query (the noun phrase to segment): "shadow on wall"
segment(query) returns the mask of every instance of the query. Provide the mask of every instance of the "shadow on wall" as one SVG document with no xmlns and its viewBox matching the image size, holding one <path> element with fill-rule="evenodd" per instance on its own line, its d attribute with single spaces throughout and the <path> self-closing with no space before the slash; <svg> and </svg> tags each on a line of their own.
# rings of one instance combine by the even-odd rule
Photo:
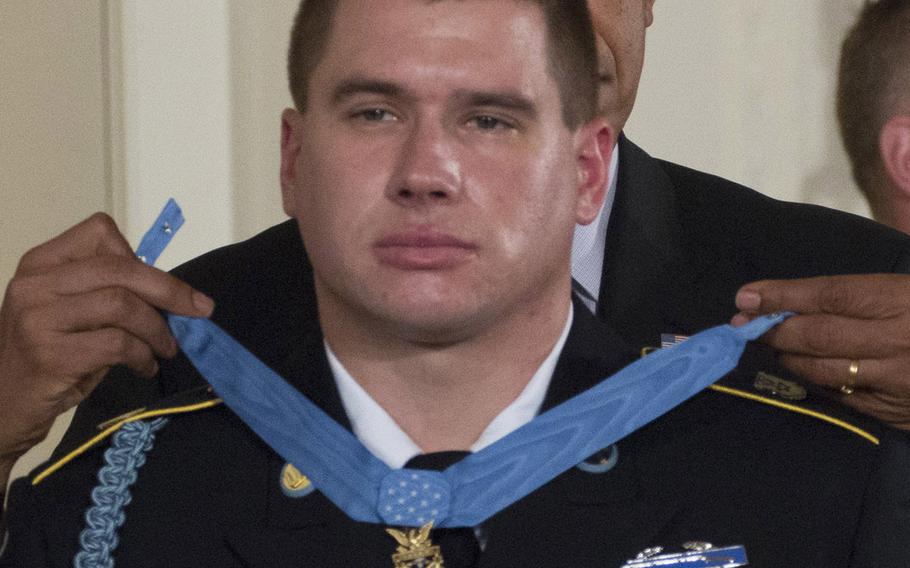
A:
<svg viewBox="0 0 910 568">
<path fill-rule="evenodd" d="M 829 65 L 836 71 L 832 77 L 826 103 L 832 120 L 827 123 L 826 146 L 821 154 L 827 158 L 819 167 L 806 176 L 803 182 L 802 192 L 805 201 L 859 214 L 869 217 L 869 211 L 864 201 L 857 199 L 858 190 L 855 185 L 841 140 L 836 118 L 835 92 L 836 88 L 836 72 L 840 55 L 840 47 L 847 30 L 854 22 L 863 4 L 863 0 L 830 0 L 817 6 L 819 29 L 827 32 L 821 34 L 817 53 L 823 64 Z"/>
</svg>

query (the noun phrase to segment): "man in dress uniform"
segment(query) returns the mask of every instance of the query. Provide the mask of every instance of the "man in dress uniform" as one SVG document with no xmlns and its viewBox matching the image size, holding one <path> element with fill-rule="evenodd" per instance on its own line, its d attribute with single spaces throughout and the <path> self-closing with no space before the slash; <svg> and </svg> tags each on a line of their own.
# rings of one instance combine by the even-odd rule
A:
<svg viewBox="0 0 910 568">
<path fill-rule="evenodd" d="M 593 318 L 580 297 L 572 301 L 569 255 L 575 223 L 590 223 L 602 208 L 615 132 L 597 113 L 596 52 L 585 3 L 554 1 L 387 0 L 378 11 L 370 2 L 307 0 L 296 23 L 289 66 L 296 107 L 283 115 L 281 183 L 284 208 L 293 219 L 249 241 L 205 255 L 177 272 L 193 289 L 141 265 L 109 221 L 97 216 L 27 255 L 4 305 L 32 338 L 50 316 L 61 333 L 79 330 L 38 361 L 20 356 L 16 373 L 58 365 L 70 379 L 28 392 L 34 408 L 71 404 L 99 382 L 98 366 L 125 362 L 138 375 L 157 376 L 144 409 L 84 429 L 84 413 L 50 463 L 10 491 L 9 538 L 1 565 L 252 566 L 620 566 L 638 555 L 645 562 L 661 545 L 696 552 L 738 545 L 760 566 L 866 566 L 877 554 L 874 530 L 894 499 L 876 480 L 889 441 L 878 424 L 815 399 L 808 405 L 798 385 L 766 376 L 767 397 L 750 392 L 755 374 L 748 361 L 716 388 L 696 396 L 644 428 L 586 457 L 527 495 L 497 507 L 498 491 L 477 503 L 482 521 L 412 527 L 357 506 L 358 477 L 406 466 L 431 487 L 430 470 L 455 471 L 535 418 L 593 387 L 638 356 L 610 327 Z M 247 416 L 224 407 L 184 355 L 158 363 L 149 355 L 173 356 L 177 347 L 149 303 L 186 316 L 211 316 L 214 320 L 281 376 L 290 402 L 304 396 L 324 414 L 323 429 L 301 429 L 270 411 Z M 290 464 L 256 425 L 264 424 L 314 457 Z M 475 494 L 490 486 L 508 493 L 543 465 L 525 458 L 504 487 L 489 472 Z M 323 475 L 322 456 L 363 457 L 362 469 L 335 464 L 337 475 Z M 101 399 L 124 372 L 117 372 L 92 394 Z M 808 224 L 829 220 L 817 211 L 800 219 Z M 206 343 L 188 341 L 183 349 L 206 352 Z M 860 226 L 846 226 L 853 238 L 868 239 Z M 450 516 L 468 515 L 454 499 Z M 538 455 L 531 444 L 519 456 Z M 258 377 L 240 382 L 255 389 Z"/>
</svg>

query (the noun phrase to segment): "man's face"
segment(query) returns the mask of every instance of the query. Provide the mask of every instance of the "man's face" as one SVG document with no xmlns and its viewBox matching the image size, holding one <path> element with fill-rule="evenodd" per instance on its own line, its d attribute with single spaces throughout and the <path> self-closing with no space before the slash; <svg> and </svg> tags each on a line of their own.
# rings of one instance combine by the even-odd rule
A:
<svg viewBox="0 0 910 568">
<path fill-rule="evenodd" d="M 490 325 L 509 312 L 538 309 L 540 300 L 568 302 L 570 248 L 574 223 L 592 221 L 603 198 L 604 165 L 613 137 L 601 120 L 571 132 L 563 123 L 558 87 L 547 71 L 545 22 L 538 6 L 525 2 L 384 0 L 382 10 L 370 9 L 368 2 L 340 1 L 325 53 L 310 78 L 307 112 L 285 111 L 282 150 L 282 187 L 285 212 L 297 219 L 314 268 L 321 315 L 338 314 L 426 341 L 449 341 Z"/>
<path fill-rule="evenodd" d="M 652 22 L 654 0 L 588 0 L 588 7 L 591 12 L 598 43 L 601 77 L 603 82 L 600 101 L 601 113 L 617 132 L 622 130 L 632 111 L 643 66 L 645 45 L 645 30 Z"/>
</svg>

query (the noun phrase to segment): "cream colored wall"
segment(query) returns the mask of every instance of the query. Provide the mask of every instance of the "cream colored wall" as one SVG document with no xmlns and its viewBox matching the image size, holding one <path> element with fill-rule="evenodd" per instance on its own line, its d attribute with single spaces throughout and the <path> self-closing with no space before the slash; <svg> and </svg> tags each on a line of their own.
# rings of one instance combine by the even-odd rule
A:
<svg viewBox="0 0 910 568">
<path fill-rule="evenodd" d="M 280 115 L 284 108 L 293 106 L 286 84 L 285 56 L 292 19 L 298 4 L 297 0 L 269 0 L 269 9 L 263 11 L 261 3 L 249 0 L 231 2 L 232 43 L 231 50 L 232 59 L 234 158 L 233 166 L 234 198 L 234 228 L 237 239 L 250 237 L 262 229 L 287 218 L 281 209 L 279 179 Z"/>
<path fill-rule="evenodd" d="M 0 165 L 0 196 L 2 203 L 0 220 L 0 284 L 4 284 L 13 273 L 19 257 L 28 249 L 96 210 L 111 210 L 111 191 L 107 175 L 105 92 L 105 74 L 102 49 L 104 43 L 103 2 L 84 0 L 13 0 L 0 3 Z"/>
<path fill-rule="evenodd" d="M 189 222 L 161 261 L 168 268 L 205 250 L 246 237 L 282 219 L 277 181 L 280 110 L 290 104 L 284 77 L 284 56 L 295 0 L 1 0 L 0 9 L 0 135 L 0 285 L 8 280 L 21 253 L 97 209 L 111 212 L 134 243 L 167 197 L 175 195 L 185 208 Z M 639 100 L 626 132 L 651 153 L 723 175 L 787 200 L 814 201 L 854 211 L 866 211 L 852 187 L 836 132 L 831 101 L 837 46 L 841 35 L 862 0 L 658 0 Z M 47 453 L 52 439 L 16 469 L 20 473 Z"/>
<path fill-rule="evenodd" d="M 168 198 L 173 196 L 183 206 L 188 222 L 162 259 L 161 267 L 168 267 L 233 240 L 232 127 L 232 101 L 229 4 L 226 0 L 126 0 L 119 3 L 121 72 L 122 143 L 126 236 L 135 243 Z"/>
<path fill-rule="evenodd" d="M 107 41 L 106 3 L 102 1 L 78 0 L 9 0 L 0 3 L 0 166 L 0 286 L 5 287 L 23 253 L 95 211 L 114 211 L 108 147 L 110 124 L 106 105 L 107 76 L 105 48 Z M 18 464 L 14 475 L 22 474 L 42 456 L 49 452 L 68 421 L 68 415 L 60 421 L 49 439 Z"/>
<path fill-rule="evenodd" d="M 862 214 L 869 211 L 854 187 L 834 119 L 834 88 L 841 40 L 864 0 L 692 0 L 688 1 L 658 0 L 655 5 L 655 20 L 649 32 L 645 69 L 638 100 L 626 133 L 652 154 L 724 176 L 782 199 L 817 203 Z"/>
</svg>

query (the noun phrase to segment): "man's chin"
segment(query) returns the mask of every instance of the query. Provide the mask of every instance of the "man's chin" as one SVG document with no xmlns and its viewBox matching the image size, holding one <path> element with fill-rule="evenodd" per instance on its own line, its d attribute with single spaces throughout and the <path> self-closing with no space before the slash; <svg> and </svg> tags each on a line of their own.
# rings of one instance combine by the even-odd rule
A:
<svg viewBox="0 0 910 568">
<path fill-rule="evenodd" d="M 491 324 L 489 317 L 485 317 L 483 312 L 475 307 L 446 305 L 442 303 L 432 303 L 424 305 L 410 304 L 392 312 L 386 312 L 382 318 L 386 327 L 395 336 L 404 341 L 429 348 L 445 348 L 470 339 L 483 333 L 485 328 Z"/>
<path fill-rule="evenodd" d="M 418 345 L 429 348 L 446 348 L 458 343 L 466 341 L 478 334 L 481 328 L 474 318 L 459 314 L 441 314 L 437 313 L 421 314 L 409 313 L 407 319 L 396 322 L 396 335 L 405 340 Z"/>
</svg>

